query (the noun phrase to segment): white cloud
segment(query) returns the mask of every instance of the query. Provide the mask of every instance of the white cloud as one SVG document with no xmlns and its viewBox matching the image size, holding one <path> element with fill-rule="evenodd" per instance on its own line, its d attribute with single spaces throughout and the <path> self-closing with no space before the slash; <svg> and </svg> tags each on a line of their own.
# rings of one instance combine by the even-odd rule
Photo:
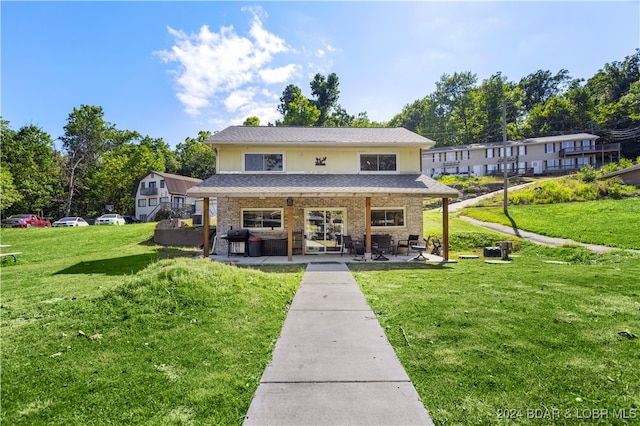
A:
<svg viewBox="0 0 640 426">
<path fill-rule="evenodd" d="M 244 90 L 238 90 L 231 93 L 224 101 L 225 106 L 228 111 L 235 111 L 245 105 L 249 104 L 253 101 L 255 94 L 255 89 L 251 88 Z"/>
<path fill-rule="evenodd" d="M 300 67 L 294 64 L 290 64 L 285 66 L 273 69 L 264 69 L 259 71 L 259 75 L 264 82 L 268 84 L 280 83 L 288 81 L 299 71 Z"/>
<path fill-rule="evenodd" d="M 177 96 L 188 114 L 197 115 L 205 108 L 210 106 L 213 99 L 220 95 L 231 94 L 224 99 L 225 107 L 234 110 L 240 108 L 243 102 L 251 102 L 250 89 L 242 90 L 244 85 L 259 79 L 268 84 L 283 82 L 297 70 L 295 65 L 291 64 L 277 68 L 268 68 L 275 54 L 288 52 L 288 47 L 283 39 L 265 29 L 259 16 L 261 9 L 245 8 L 253 14 L 248 37 L 238 35 L 233 26 L 221 27 L 219 32 L 212 32 L 206 24 L 201 27 L 199 32 L 188 35 L 185 32 L 168 27 L 168 32 L 175 38 L 175 44 L 171 49 L 154 52 L 166 63 L 178 63 L 176 72 Z"/>
</svg>

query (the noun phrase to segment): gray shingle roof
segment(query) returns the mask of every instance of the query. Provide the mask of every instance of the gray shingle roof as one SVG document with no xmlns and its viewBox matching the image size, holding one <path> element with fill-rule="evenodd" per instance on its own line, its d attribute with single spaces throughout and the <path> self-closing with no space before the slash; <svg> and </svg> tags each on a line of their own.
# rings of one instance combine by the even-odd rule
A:
<svg viewBox="0 0 640 426">
<path fill-rule="evenodd" d="M 201 179 L 189 177 L 167 173 L 161 172 L 153 171 L 149 173 L 153 173 L 163 177 L 168 190 L 171 194 L 178 195 L 186 195 L 188 189 L 202 182 Z"/>
<path fill-rule="evenodd" d="M 190 189 L 188 195 L 194 197 L 201 197 L 205 196 L 258 197 L 295 196 L 300 197 L 323 196 L 369 196 L 387 194 L 421 195 L 427 197 L 440 197 L 455 198 L 459 196 L 459 192 L 432 179 L 422 174 L 392 174 L 388 175 L 372 174 L 216 174 Z"/>
<path fill-rule="evenodd" d="M 244 144 L 307 144 L 374 145 L 393 145 L 400 144 L 404 145 L 428 147 L 433 146 L 435 142 L 403 128 L 359 128 L 337 127 L 303 127 L 231 126 L 211 136 L 206 142 L 215 145 Z"/>
</svg>

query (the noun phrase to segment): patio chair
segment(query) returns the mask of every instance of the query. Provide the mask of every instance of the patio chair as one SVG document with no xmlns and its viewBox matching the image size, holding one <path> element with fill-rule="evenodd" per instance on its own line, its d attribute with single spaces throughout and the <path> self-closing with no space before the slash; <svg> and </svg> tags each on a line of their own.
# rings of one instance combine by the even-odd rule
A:
<svg viewBox="0 0 640 426">
<path fill-rule="evenodd" d="M 372 235 L 372 252 L 375 257 L 371 260 L 390 260 L 383 255 L 391 253 L 392 249 L 392 240 L 391 235 Z"/>
<path fill-rule="evenodd" d="M 355 253 L 355 244 L 350 235 L 343 235 L 342 238 L 342 244 L 341 257 L 346 249 L 350 255 Z"/>
<path fill-rule="evenodd" d="M 419 245 L 419 240 L 420 236 L 417 234 L 411 234 L 407 239 L 403 240 L 399 240 L 396 249 L 396 256 L 399 251 L 399 249 L 404 248 L 406 248 L 406 256 L 408 256 L 411 251 L 413 246 Z"/>
</svg>

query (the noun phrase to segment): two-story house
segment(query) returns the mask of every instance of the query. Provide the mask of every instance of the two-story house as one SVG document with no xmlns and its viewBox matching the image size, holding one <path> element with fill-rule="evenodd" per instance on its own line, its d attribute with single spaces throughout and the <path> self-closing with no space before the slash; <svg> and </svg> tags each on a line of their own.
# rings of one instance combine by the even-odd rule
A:
<svg viewBox="0 0 640 426">
<path fill-rule="evenodd" d="M 341 236 L 346 235 L 365 241 L 367 252 L 371 252 L 371 234 L 390 234 L 396 241 L 407 238 L 409 234 L 423 235 L 423 197 L 438 197 L 443 199 L 444 257 L 448 258 L 447 199 L 459 197 L 458 191 L 437 182 L 421 173 L 421 151 L 433 147 L 435 142 L 402 128 L 256 127 L 232 126 L 211 136 L 206 142 L 216 153 L 216 174 L 188 190 L 187 195 L 207 200 L 211 197 L 217 197 L 217 235 L 225 234 L 232 229 L 247 229 L 263 236 L 286 237 L 288 242 L 288 255 L 291 260 L 294 233 L 303 236 L 301 251 L 305 254 L 340 253 Z M 218 253 L 227 251 L 226 241 L 218 239 Z"/>
<path fill-rule="evenodd" d="M 149 221 L 153 221 L 157 212 L 167 209 L 181 213 L 185 212 L 192 213 L 195 211 L 195 205 L 196 199 L 187 195 L 187 190 L 203 181 L 200 179 L 155 171 L 151 171 L 139 179 L 135 187 L 133 196 L 135 200 L 135 214 L 136 218 L 144 222 Z"/>
<path fill-rule="evenodd" d="M 605 145 L 596 143 L 598 136 L 585 133 L 533 138 L 517 141 L 507 141 L 506 156 L 504 150 L 504 142 L 441 147 L 422 152 L 422 169 L 427 176 L 435 177 L 449 174 L 481 176 L 490 175 L 503 175 L 505 166 L 510 175 L 549 175 L 575 172 L 587 164 L 597 167 L 608 162 L 620 160 L 621 147 L 619 143 Z"/>
</svg>

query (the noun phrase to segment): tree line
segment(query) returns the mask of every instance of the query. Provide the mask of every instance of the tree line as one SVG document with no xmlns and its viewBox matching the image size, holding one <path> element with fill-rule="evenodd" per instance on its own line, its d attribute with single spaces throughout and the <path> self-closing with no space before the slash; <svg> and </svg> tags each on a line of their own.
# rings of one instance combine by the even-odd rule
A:
<svg viewBox="0 0 640 426">
<path fill-rule="evenodd" d="M 441 75 L 434 92 L 407 105 L 387 122 L 372 122 L 364 111 L 352 116 L 339 103 L 339 77 L 333 72 L 326 77 L 317 73 L 310 83 L 311 97 L 306 97 L 298 86 L 290 84 L 285 87 L 278 106 L 282 119 L 267 125 L 286 126 L 392 127 L 402 126 L 437 142 L 437 147 L 502 141 L 503 107 L 506 113 L 507 133 L 510 140 L 582 132 L 600 135 L 603 143 L 622 142 L 623 157 L 632 158 L 640 157 L 640 48 L 635 53 L 619 61 L 608 63 L 588 80 L 572 78 L 565 69 L 555 72 L 539 70 L 513 83 L 499 72 L 480 82 L 475 74 L 468 72 Z M 205 179 L 215 173 L 215 155 L 204 142 L 212 133 L 202 130 L 195 138 L 188 137 L 173 150 L 163 139 L 144 136 L 135 131 L 123 130 L 105 121 L 102 107 L 83 105 L 69 113 L 61 141 L 61 151 L 56 150 L 51 136 L 30 124 L 15 131 L 0 117 L 2 144 L 0 179 L 0 210 L 3 216 L 16 213 L 39 212 L 46 216 L 80 215 L 90 217 L 103 213 L 106 205 L 113 205 L 116 211 L 127 214 L 134 211 L 133 192 L 138 179 L 151 170 Z M 259 117 L 252 116 L 245 120 L 244 125 L 260 126 Z"/>
<path fill-rule="evenodd" d="M 133 193 L 138 179 L 152 170 L 205 179 L 215 173 L 215 157 L 213 151 L 203 142 L 210 136 L 210 132 L 202 131 L 194 138 L 188 137 L 173 150 L 162 138 L 151 138 L 134 131 L 118 129 L 114 124 L 105 121 L 103 109 L 97 106 L 82 105 L 71 112 L 64 128 L 64 135 L 60 137 L 61 151 L 57 150 L 50 135 L 33 125 L 24 126 L 17 131 L 11 129 L 8 121 L 0 119 L 2 146 L 0 177 L 0 207 L 3 217 L 15 213 L 40 213 L 45 216 L 56 217 L 74 215 L 91 217 L 105 213 L 105 205 L 113 205 L 116 212 L 124 214 L 134 213 Z"/>
</svg>

